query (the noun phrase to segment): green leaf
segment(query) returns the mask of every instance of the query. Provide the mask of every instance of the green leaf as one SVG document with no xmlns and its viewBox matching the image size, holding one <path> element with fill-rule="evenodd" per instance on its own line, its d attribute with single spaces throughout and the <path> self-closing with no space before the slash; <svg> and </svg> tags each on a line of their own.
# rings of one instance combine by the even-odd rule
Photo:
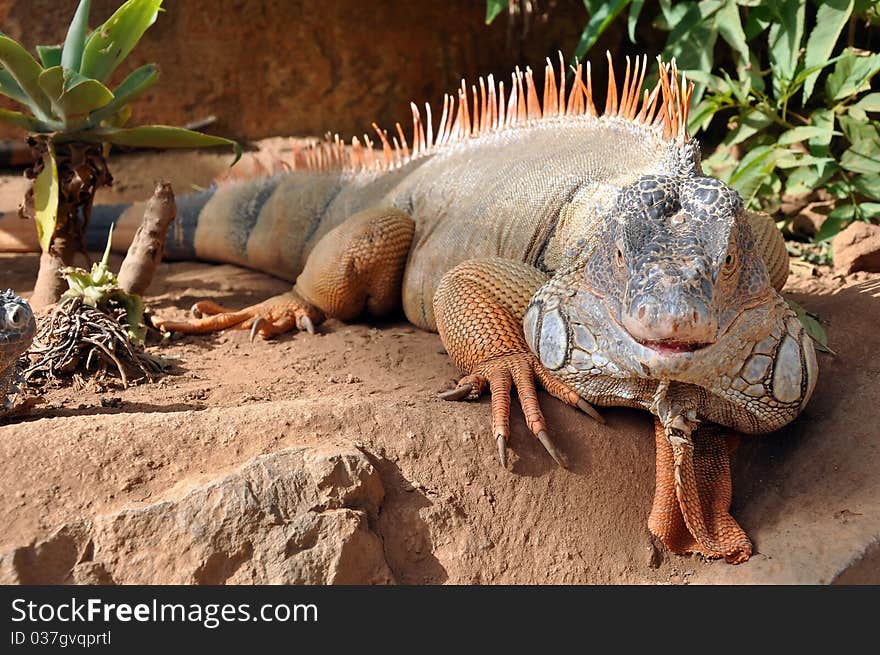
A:
<svg viewBox="0 0 880 655">
<path fill-rule="evenodd" d="M 48 68 L 61 65 L 62 49 L 62 45 L 39 45 L 35 47 L 44 68 Z"/>
<path fill-rule="evenodd" d="M 880 215 L 880 203 L 865 202 L 857 204 L 857 213 L 860 213 L 862 220 L 868 220 L 876 218 Z"/>
<path fill-rule="evenodd" d="M 840 165 L 845 169 L 855 173 L 870 174 L 875 174 L 880 173 L 880 150 L 874 142 L 870 141 L 861 141 L 845 151 L 840 158 Z"/>
<path fill-rule="evenodd" d="M 89 126 L 97 127 L 100 123 L 116 114 L 126 105 L 131 102 L 151 87 L 158 80 L 159 70 L 155 64 L 147 64 L 133 71 L 113 92 L 113 99 L 100 109 L 93 112 L 89 118 Z"/>
<path fill-rule="evenodd" d="M 744 80 L 734 81 L 727 72 L 722 70 L 721 72 L 728 86 L 731 90 L 739 104 L 743 106 L 747 106 L 751 104 L 749 97 L 749 95 L 751 88 L 751 81 L 747 76 Z"/>
<path fill-rule="evenodd" d="M 832 135 L 840 135 L 841 133 L 825 127 L 813 126 L 799 126 L 782 133 L 777 142 L 780 145 L 788 145 L 817 137 L 827 138 L 829 143 Z"/>
<path fill-rule="evenodd" d="M 52 108 L 53 114 L 59 119 L 63 121 L 65 116 L 58 102 L 64 91 L 64 69 L 60 66 L 57 66 L 43 70 L 38 79 L 38 84 L 41 90 L 49 100 Z"/>
<path fill-rule="evenodd" d="M 120 289 L 114 291 L 113 298 L 121 304 L 125 310 L 125 323 L 128 327 L 128 335 L 131 340 L 138 344 L 143 344 L 146 337 L 146 328 L 143 318 L 145 307 L 144 301 L 140 295 L 126 293 Z"/>
<path fill-rule="evenodd" d="M 744 31 L 747 41 L 751 41 L 763 32 L 770 26 L 774 19 L 772 14 L 767 4 L 759 4 L 747 12 L 746 22 L 744 26 Z"/>
<path fill-rule="evenodd" d="M 684 70 L 680 68 L 678 69 L 685 73 L 689 81 L 697 82 L 704 85 L 715 94 L 731 94 L 732 90 L 727 80 L 702 70 L 696 69 L 692 69 Z"/>
<path fill-rule="evenodd" d="M 789 150 L 786 154 L 777 159 L 775 164 L 777 168 L 787 169 L 801 166 L 822 165 L 835 161 L 832 157 L 820 157 L 796 151 Z"/>
<path fill-rule="evenodd" d="M 194 148 L 218 146 L 232 146 L 235 152 L 235 162 L 241 157 L 241 147 L 237 142 L 227 139 L 177 127 L 158 125 L 149 125 L 130 128 L 99 128 L 65 135 L 66 140 L 83 140 L 91 142 L 103 142 L 115 145 L 142 148 Z"/>
<path fill-rule="evenodd" d="M 11 38 L 4 36 L 0 36 L 0 63 L 14 79 L 28 100 L 28 106 L 34 113 L 36 117 L 45 120 L 50 118 L 51 105 L 40 88 L 38 81 L 43 69 L 25 49 Z"/>
<path fill-rule="evenodd" d="M 830 152 L 830 145 L 835 124 L 835 115 L 833 111 L 829 109 L 822 108 L 812 111 L 810 119 L 813 126 L 823 128 L 827 131 L 810 138 L 808 142 L 810 153 L 817 156 L 827 156 Z"/>
<path fill-rule="evenodd" d="M 65 68 L 79 72 L 81 67 L 90 11 L 90 0 L 81 0 L 68 29 L 62 52 L 61 65 Z"/>
<path fill-rule="evenodd" d="M 854 144 L 865 141 L 876 142 L 880 147 L 880 123 L 873 121 L 858 120 L 846 115 L 838 115 L 838 121 L 846 137 Z"/>
<path fill-rule="evenodd" d="M 104 82 L 132 50 L 145 32 L 156 20 L 163 0 L 127 0 L 109 19 L 89 36 L 84 47 L 80 72 L 84 75 Z"/>
<path fill-rule="evenodd" d="M 636 29 L 638 19 L 644 5 L 645 0 L 634 0 L 630 3 L 630 7 L 627 20 L 627 29 L 630 42 L 634 44 L 636 43 L 635 36 L 635 27 Z"/>
<path fill-rule="evenodd" d="M 723 103 L 718 100 L 716 96 L 712 96 L 703 100 L 694 107 L 689 116 L 689 130 L 691 134 L 695 134 L 700 131 L 707 129 L 713 118 L 717 112 L 723 109 Z"/>
<path fill-rule="evenodd" d="M 93 79 L 84 79 L 71 86 L 65 85 L 65 90 L 57 102 L 68 121 L 84 117 L 90 113 L 105 106 L 114 99 L 113 93 L 101 83 Z"/>
<path fill-rule="evenodd" d="M 813 241 L 817 243 L 829 240 L 838 234 L 853 218 L 855 214 L 855 208 L 852 204 L 836 207 L 828 216 L 822 224 Z"/>
<path fill-rule="evenodd" d="M 840 57 L 836 64 L 834 69 L 828 77 L 825 84 L 826 94 L 830 100 L 839 100 L 844 99 L 862 90 L 866 90 L 872 77 L 880 70 L 880 52 L 867 56 L 861 56 L 851 48 L 847 48 Z"/>
<path fill-rule="evenodd" d="M 880 93 L 871 93 L 864 96 L 850 108 L 856 107 L 866 112 L 880 112 Z"/>
<path fill-rule="evenodd" d="M 730 176 L 729 184 L 738 190 L 747 206 L 751 205 L 762 185 L 767 182 L 769 177 L 775 166 L 775 160 L 782 153 L 772 146 L 765 145 L 754 148 L 745 155 Z"/>
<path fill-rule="evenodd" d="M 43 123 L 32 117 L 19 112 L 5 109 L 0 109 L 0 121 L 16 127 L 21 128 L 29 132 L 43 132 L 45 127 Z"/>
<path fill-rule="evenodd" d="M 127 104 L 122 107 L 121 109 L 108 119 L 104 120 L 107 127 L 113 127 L 120 128 L 125 126 L 131 118 L 132 113 L 131 106 Z"/>
<path fill-rule="evenodd" d="M 734 0 L 728 0 L 716 15 L 716 24 L 721 36 L 739 55 L 741 62 L 749 62 L 749 51 L 742 25 L 740 18 L 739 10 Z"/>
<path fill-rule="evenodd" d="M 33 183 L 33 194 L 36 224 L 39 242 L 43 252 L 48 252 L 57 222 L 57 212 L 59 197 L 59 185 L 53 144 L 48 141 L 46 152 L 43 157 L 43 169 Z"/>
<path fill-rule="evenodd" d="M 486 15 L 485 22 L 487 25 L 491 24 L 494 20 L 507 6 L 507 0 L 487 0 L 486 5 Z"/>
<path fill-rule="evenodd" d="M 575 57 L 581 60 L 595 43 L 608 26 L 625 7 L 629 4 L 629 0 L 615 0 L 612 2 L 603 2 L 593 11 L 591 11 L 589 22 L 582 32 L 580 39 L 575 49 Z"/>
<path fill-rule="evenodd" d="M 821 171 L 818 166 L 807 165 L 803 165 L 788 172 L 786 180 L 785 193 L 793 196 L 804 195 L 810 193 L 825 184 L 837 169 L 836 166 L 824 166 Z"/>
<path fill-rule="evenodd" d="M 809 68 L 820 65 L 829 59 L 841 32 L 848 20 L 853 8 L 854 0 L 823 0 L 817 10 L 815 27 L 808 37 L 805 56 L 805 67 Z M 811 74 L 804 82 L 802 103 L 806 104 L 812 93 L 819 74 L 818 71 Z"/>
<path fill-rule="evenodd" d="M 867 113 L 860 108 L 853 105 L 847 108 L 847 114 L 852 118 L 858 121 L 863 121 L 868 120 Z"/>
<path fill-rule="evenodd" d="M 28 97 L 21 88 L 16 81 L 8 71 L 0 69 L 0 93 L 8 97 L 29 108 L 31 103 Z"/>
<path fill-rule="evenodd" d="M 763 113 L 757 110 L 751 110 L 746 114 L 739 117 L 739 124 L 724 140 L 725 145 L 734 145 L 747 139 L 759 131 L 772 124 L 772 119 L 767 116 Z"/>
<path fill-rule="evenodd" d="M 710 1 L 706 0 L 699 3 L 680 3 L 671 7 L 664 14 L 672 30 L 668 38 L 664 51 L 664 57 L 668 60 L 675 56 L 679 69 L 711 71 L 713 67 L 714 57 L 714 48 L 718 35 L 718 30 L 714 23 L 714 16 L 723 4 L 723 0 Z M 699 102 L 705 89 L 704 85 L 697 83 L 694 89 L 692 103 Z"/>
<path fill-rule="evenodd" d="M 814 341 L 818 349 L 833 355 L 837 354 L 828 347 L 828 341 L 826 332 L 815 316 L 807 312 L 802 306 L 790 299 L 785 299 L 795 313 L 803 326 L 805 331 Z"/>
<path fill-rule="evenodd" d="M 800 51 L 804 28 L 805 18 L 805 0 L 782 0 L 771 4 L 771 11 L 775 13 L 776 21 L 771 24 L 769 33 L 770 61 L 773 78 L 774 97 L 779 98 L 787 92 L 794 78 L 800 57 Z"/>
<path fill-rule="evenodd" d="M 856 191 L 866 196 L 875 200 L 880 200 L 880 174 L 867 175 L 863 174 L 858 176 L 852 181 L 852 185 Z"/>
</svg>

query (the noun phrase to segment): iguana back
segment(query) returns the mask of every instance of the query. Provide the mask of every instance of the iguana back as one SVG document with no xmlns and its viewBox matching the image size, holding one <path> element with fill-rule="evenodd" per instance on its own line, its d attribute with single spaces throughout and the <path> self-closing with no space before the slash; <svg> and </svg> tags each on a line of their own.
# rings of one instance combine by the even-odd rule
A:
<svg viewBox="0 0 880 655">
<path fill-rule="evenodd" d="M 293 281 L 318 241 L 354 213 L 374 207 L 396 207 L 413 216 L 416 232 L 404 279 L 403 304 L 408 320 L 422 328 L 436 330 L 432 307 L 434 293 L 443 274 L 467 259 L 495 256 L 522 262 L 552 274 L 567 249 L 591 234 L 621 188 L 646 175 L 682 176 L 697 170 L 698 148 L 684 134 L 687 100 L 681 93 L 675 69 L 661 65 L 661 80 L 652 93 L 638 98 L 647 60 L 638 61 L 631 76 L 629 60 L 620 98 L 609 58 L 609 98 L 604 115 L 597 115 L 592 96 L 592 75 L 588 67 L 586 85 L 579 66 L 574 88 L 568 98 L 547 61 L 543 110 L 538 102 L 531 71 L 512 75 L 513 93 L 505 104 L 503 87 L 489 78 L 487 92 L 472 97 L 477 117 L 471 121 L 466 94 L 460 91 L 456 117 L 451 96 L 447 100 L 437 134 L 430 145 L 419 113 L 414 108 L 413 151 L 409 150 L 401 130 L 391 145 L 385 132 L 377 131 L 385 149 L 381 156 L 370 153 L 371 140 L 365 135 L 366 150 L 356 138 L 346 151 L 332 141 L 299 158 L 304 168 L 266 179 L 227 183 L 197 197 L 181 199 L 181 215 L 168 238 L 166 257 L 240 264 Z M 97 246 L 108 223 L 118 217 L 121 207 L 98 207 L 93 215 L 92 241 Z M 135 224 L 142 209 L 136 205 L 125 212 L 121 222 Z"/>
<path fill-rule="evenodd" d="M 296 328 L 312 332 L 327 316 L 349 321 L 364 314 L 386 314 L 401 301 L 408 320 L 421 327 L 438 331 L 447 352 L 464 375 L 444 399 L 473 399 L 488 391 L 492 397 L 492 429 L 502 464 L 506 467 L 511 390 L 515 386 L 528 427 L 561 466 L 567 461 L 551 442 L 536 391 L 536 380 L 553 396 L 598 418 L 590 404 L 636 406 L 656 415 L 657 477 L 649 529 L 675 552 L 697 552 L 739 563 L 750 557 L 751 542 L 729 513 L 732 485 L 724 429 L 757 434 L 774 430 L 796 418 L 812 394 L 817 374 L 815 351 L 797 318 L 778 293 L 789 271 L 785 245 L 771 218 L 746 211 L 736 190 L 701 173 L 699 149 L 686 133 L 690 88 L 672 66 L 660 64 L 658 85 L 641 94 L 647 61 L 629 62 L 619 94 L 609 56 L 609 91 L 601 117 L 594 107 L 590 67 L 578 66 L 570 94 L 548 64 L 541 103 L 530 71 L 513 74 L 510 97 L 491 79 L 446 99 L 436 133 L 429 109 L 424 124 L 413 106 L 412 150 L 398 124 L 395 138 L 376 128 L 383 149 L 378 155 L 369 136 L 345 146 L 337 139 L 298 154 L 292 173 L 245 183 L 227 182 L 194 198 L 181 198 L 179 218 L 165 250 L 171 256 L 237 263 L 297 281 L 290 292 L 238 311 L 202 301 L 188 320 L 153 319 L 164 330 L 200 333 L 238 325 L 268 338 Z M 141 210 L 135 206 L 121 220 L 136 225 Z M 119 213 L 118 209 L 94 214 L 95 225 Z"/>
</svg>

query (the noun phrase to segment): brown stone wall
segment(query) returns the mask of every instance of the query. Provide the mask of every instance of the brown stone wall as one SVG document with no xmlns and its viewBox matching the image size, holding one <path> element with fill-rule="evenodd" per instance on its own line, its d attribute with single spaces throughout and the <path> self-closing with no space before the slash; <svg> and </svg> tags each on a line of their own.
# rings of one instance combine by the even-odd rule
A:
<svg viewBox="0 0 880 655">
<path fill-rule="evenodd" d="M 540 66 L 546 54 L 571 53 L 588 16 L 580 0 L 540 0 L 524 34 L 522 23 L 502 15 L 490 26 L 484 25 L 484 0 L 165 0 L 166 9 L 116 76 L 116 82 L 135 67 L 154 60 L 162 67 L 160 82 L 134 105 L 134 121 L 180 124 L 214 115 L 218 118 L 211 131 L 240 138 L 254 139 L 272 135 L 319 135 L 332 130 L 345 135 L 362 134 L 374 120 L 388 127 L 408 119 L 410 100 L 438 102 L 444 92 L 455 88 L 463 76 L 470 80 L 483 73 L 509 74 L 515 64 Z M 32 49 L 35 44 L 61 42 L 78 0 L 0 0 L 0 29 Z M 93 0 L 91 25 L 95 26 L 109 16 L 121 0 Z M 620 37 L 611 36 L 607 45 L 616 46 Z M 5 130 L 0 137 L 14 137 L 14 131 Z"/>
</svg>

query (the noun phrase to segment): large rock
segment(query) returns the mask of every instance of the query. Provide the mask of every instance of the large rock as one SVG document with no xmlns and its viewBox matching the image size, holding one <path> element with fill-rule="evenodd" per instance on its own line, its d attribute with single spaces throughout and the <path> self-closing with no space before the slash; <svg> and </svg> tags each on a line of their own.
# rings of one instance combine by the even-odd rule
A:
<svg viewBox="0 0 880 655">
<path fill-rule="evenodd" d="M 456 403 L 438 400 L 435 394 L 459 376 L 434 336 L 402 323 L 323 325 L 320 335 L 289 335 L 273 341 L 249 343 L 246 332 L 173 339 L 160 350 L 185 368 L 178 375 L 123 391 L 68 387 L 52 391 L 27 416 L 0 425 L 0 541 L 2 581 L 171 581 L 190 582 L 379 581 L 392 578 L 400 583 L 789 583 L 880 582 L 880 432 L 877 427 L 880 369 L 880 277 L 834 290 L 834 278 L 791 278 L 789 289 L 798 303 L 822 318 L 837 356 L 819 354 L 820 377 L 813 398 L 802 416 L 778 433 L 745 438 L 733 458 L 734 514 L 756 543 L 750 562 L 736 566 L 656 551 L 645 527 L 655 483 L 652 421 L 647 413 L 621 408 L 602 409 L 608 424 L 603 426 L 542 393 L 541 402 L 554 439 L 570 460 L 571 471 L 559 469 L 525 427 L 517 403 L 512 406 L 510 471 L 500 467 L 490 429 L 489 401 Z M 290 288 L 288 284 L 234 267 L 179 263 L 161 265 L 151 302 L 160 314 L 203 297 L 238 307 Z M 22 292 L 32 280 L 37 258 L 0 256 L 0 273 Z"/>
<path fill-rule="evenodd" d="M 847 274 L 858 271 L 867 271 L 876 272 L 880 271 L 880 226 L 859 221 L 855 221 L 835 236 L 832 242 L 835 269 Z"/>
<path fill-rule="evenodd" d="M 45 584 L 73 583 L 166 584 L 362 584 L 393 582 L 393 576 L 384 559 L 382 543 L 368 524 L 377 517 L 384 491 L 376 470 L 358 450 L 300 447 L 257 457 L 235 472 L 186 492 L 182 497 L 64 524 L 43 540 L 0 554 L 0 583 Z"/>
</svg>

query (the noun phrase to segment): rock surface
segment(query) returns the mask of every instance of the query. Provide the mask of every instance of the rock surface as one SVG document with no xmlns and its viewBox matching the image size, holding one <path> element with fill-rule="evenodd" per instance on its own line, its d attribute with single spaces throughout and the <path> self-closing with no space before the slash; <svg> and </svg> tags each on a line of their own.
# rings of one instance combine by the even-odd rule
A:
<svg viewBox="0 0 880 655">
<path fill-rule="evenodd" d="M 558 468 L 524 427 L 514 403 L 511 471 L 500 468 L 489 432 L 489 403 L 448 403 L 434 397 L 458 376 L 436 337 L 395 321 L 377 326 L 328 323 L 319 336 L 296 335 L 250 345 L 244 332 L 172 340 L 160 352 L 179 361 L 182 374 L 125 390 L 69 387 L 48 392 L 43 403 L 0 427 L 0 546 L 3 581 L 138 582 L 241 582 L 336 581 L 422 583 L 791 583 L 878 582 L 880 529 L 880 431 L 876 420 L 880 397 L 880 277 L 862 274 L 839 287 L 834 277 L 793 279 L 788 290 L 794 299 L 825 322 L 836 357 L 820 354 L 820 379 L 813 399 L 802 417 L 776 434 L 745 438 L 733 458 L 734 514 L 756 543 L 756 554 L 742 566 L 671 555 L 653 545 L 645 526 L 653 492 L 654 454 L 650 416 L 622 408 L 603 409 L 609 425 L 602 426 L 543 394 L 541 400 L 555 439 L 574 465 L 569 473 Z M 150 304 L 163 314 L 203 296 L 240 306 L 286 289 L 285 283 L 231 266 L 163 264 Z M 22 292 L 33 279 L 36 256 L 0 256 L 0 273 Z"/>
<path fill-rule="evenodd" d="M 396 319 L 374 325 L 328 322 L 316 336 L 286 335 L 274 341 L 249 343 L 245 332 L 176 338 L 156 350 L 177 363 L 176 375 L 124 390 L 87 383 L 50 390 L 33 409 L 0 425 L 0 582 L 278 582 L 301 581 L 432 583 L 880 583 L 880 330 L 880 274 L 858 273 L 844 277 L 823 269 L 820 276 L 791 277 L 785 293 L 823 321 L 836 356 L 819 353 L 820 380 L 803 416 L 776 434 L 745 438 L 733 457 L 734 514 L 755 542 L 756 554 L 741 566 L 671 555 L 653 544 L 645 527 L 655 484 L 652 421 L 646 413 L 620 408 L 602 409 L 609 424 L 601 426 L 542 393 L 541 399 L 554 439 L 572 462 L 572 471 L 560 470 L 526 429 L 513 403 L 511 470 L 500 468 L 491 436 L 488 401 L 450 404 L 435 396 L 459 377 L 437 338 Z M 178 262 L 160 266 L 148 302 L 161 315 L 204 298 L 239 307 L 289 289 L 289 284 L 237 267 Z M 122 157 L 116 165 L 118 185 L 104 194 L 104 202 L 148 197 L 155 179 L 171 175 L 179 189 L 203 176 L 209 179 L 224 165 L 215 158 L 175 153 L 172 167 L 165 156 Z M 37 255 L 0 255 L 0 281 L 26 295 L 35 280 Z M 12 211 L 20 200 L 20 179 L 0 178 L 0 212 Z"/>
<path fill-rule="evenodd" d="M 859 221 L 855 221 L 835 236 L 832 242 L 835 268 L 846 274 L 859 271 L 880 272 L 880 226 Z"/>
<path fill-rule="evenodd" d="M 378 474 L 362 453 L 353 448 L 295 447 L 254 458 L 236 471 L 189 489 L 172 488 L 166 499 L 140 507 L 132 507 L 63 524 L 42 540 L 0 554 L 0 584 L 213 584 L 236 583 L 259 584 L 376 584 L 393 582 L 393 576 L 385 560 L 380 539 L 369 527 L 370 518 L 375 519 L 385 492 Z"/>
</svg>

